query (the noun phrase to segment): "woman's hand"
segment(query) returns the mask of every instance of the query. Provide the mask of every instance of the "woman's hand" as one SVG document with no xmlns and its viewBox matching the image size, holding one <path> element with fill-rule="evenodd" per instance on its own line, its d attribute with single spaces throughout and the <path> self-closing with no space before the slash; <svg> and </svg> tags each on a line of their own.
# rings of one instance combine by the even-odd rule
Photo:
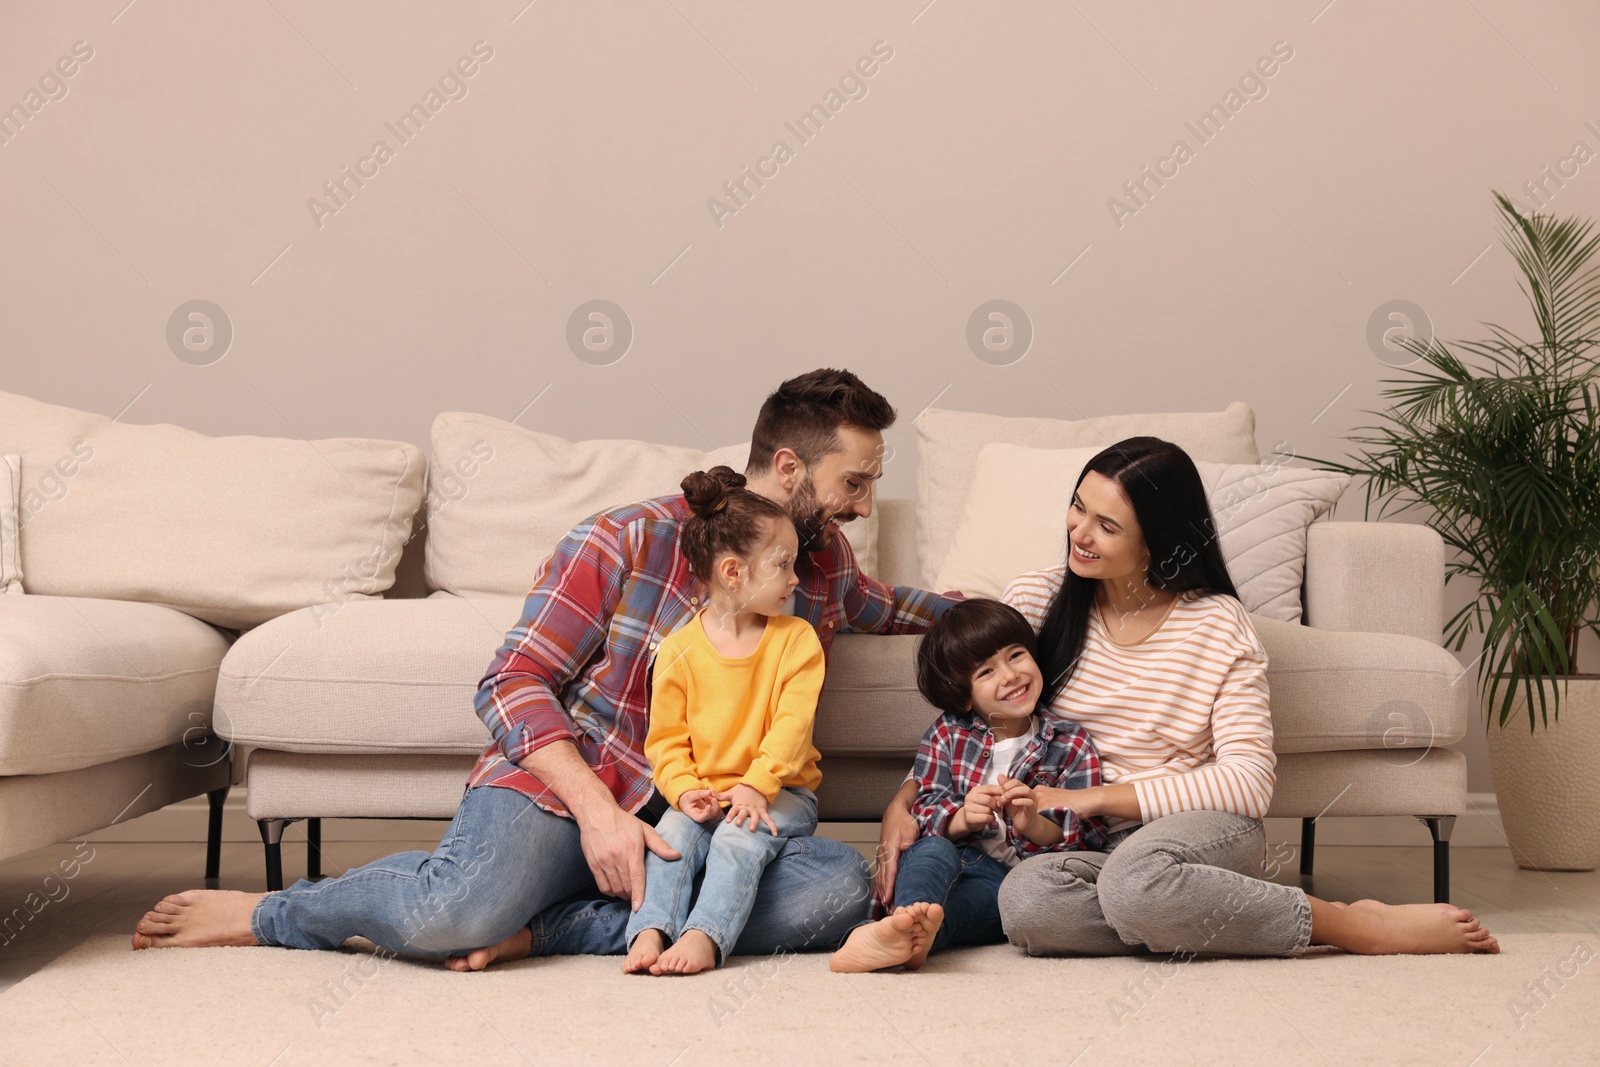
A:
<svg viewBox="0 0 1600 1067">
<path fill-rule="evenodd" d="M 779 834 L 768 812 L 768 800 L 759 790 L 741 783 L 724 792 L 715 795 L 718 799 L 728 801 L 730 806 L 726 815 L 726 821 L 754 832 L 764 823 L 775 838 Z"/>
<path fill-rule="evenodd" d="M 1099 786 L 1080 789 L 1067 789 L 1044 786 L 1038 786 L 1033 788 L 1033 796 L 1039 808 L 1066 808 L 1081 817 L 1091 817 L 1101 814 L 1100 805 L 1103 787 Z"/>
<path fill-rule="evenodd" d="M 704 824 L 713 820 L 722 812 L 716 793 L 709 789 L 694 789 L 686 791 L 679 796 L 678 807 L 680 811 L 698 823 Z"/>
</svg>

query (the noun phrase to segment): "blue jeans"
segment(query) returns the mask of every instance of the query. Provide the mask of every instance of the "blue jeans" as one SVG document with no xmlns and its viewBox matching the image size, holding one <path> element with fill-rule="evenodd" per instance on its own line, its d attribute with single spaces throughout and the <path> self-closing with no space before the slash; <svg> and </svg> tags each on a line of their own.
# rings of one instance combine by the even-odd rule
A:
<svg viewBox="0 0 1600 1067">
<path fill-rule="evenodd" d="M 955 946 L 997 944 L 1005 941 L 998 901 L 999 889 L 1009 870 L 977 846 L 960 846 L 943 836 L 927 836 L 918 839 L 900 859 L 893 892 L 896 907 L 919 902 L 938 903 L 944 908 L 944 918 L 929 952 Z"/>
<path fill-rule="evenodd" d="M 776 837 L 763 823 L 753 830 L 721 818 L 702 825 L 675 808 L 665 813 L 655 829 L 683 858 L 669 861 L 648 852 L 646 859 L 646 892 L 641 908 L 629 919 L 625 937 L 629 947 L 640 933 L 654 928 L 670 943 L 692 928 L 704 932 L 716 946 L 719 963 L 730 955 L 755 903 L 757 888 L 766 866 L 776 858 L 787 839 L 811 835 L 817 826 L 815 793 L 806 788 L 783 788 L 768 806 L 768 814 L 777 830 Z M 697 894 L 694 882 L 704 872 Z"/>
<path fill-rule="evenodd" d="M 252 913 L 252 932 L 260 944 L 306 949 L 338 948 L 351 936 L 361 936 L 392 952 L 439 959 L 502 941 L 542 912 L 559 917 L 561 938 L 545 940 L 580 946 L 567 951 L 621 953 L 630 904 L 602 898 L 582 854 L 575 822 L 549 814 L 530 799 L 509 788 L 486 786 L 468 790 L 435 852 L 400 852 L 322 882 L 299 881 L 285 890 L 264 896 Z M 736 952 L 761 953 L 829 945 L 840 940 L 865 909 L 869 890 L 866 864 L 851 847 L 828 839 L 803 838 L 790 841 L 764 874 L 756 905 Z M 540 954 L 541 924 L 534 922 L 535 954 Z"/>
</svg>

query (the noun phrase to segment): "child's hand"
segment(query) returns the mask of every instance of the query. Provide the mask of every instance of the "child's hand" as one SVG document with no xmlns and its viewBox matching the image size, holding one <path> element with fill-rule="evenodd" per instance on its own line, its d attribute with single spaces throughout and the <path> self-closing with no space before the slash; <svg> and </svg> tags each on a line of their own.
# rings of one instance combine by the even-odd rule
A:
<svg viewBox="0 0 1600 1067">
<path fill-rule="evenodd" d="M 767 799 L 759 790 L 741 783 L 724 792 L 717 794 L 718 799 L 731 803 L 726 815 L 726 820 L 735 825 L 745 827 L 754 833 L 763 822 L 776 838 L 777 828 L 769 816 Z"/>
<path fill-rule="evenodd" d="M 721 811 L 716 792 L 709 789 L 695 789 L 686 791 L 679 796 L 678 807 L 680 811 L 698 823 L 703 824 L 714 820 Z"/>
<path fill-rule="evenodd" d="M 1009 818 L 1015 831 L 1020 834 L 1028 834 L 1030 826 L 1037 815 L 1038 799 L 1032 787 L 1020 780 L 1002 774 L 1000 778 L 1001 800 L 1004 810 Z"/>
<path fill-rule="evenodd" d="M 963 805 L 952 820 L 953 828 L 960 831 L 953 836 L 963 836 L 982 832 L 988 824 L 996 818 L 996 814 L 1002 803 L 1002 791 L 998 785 L 986 785 L 975 786 L 964 798 Z"/>
</svg>

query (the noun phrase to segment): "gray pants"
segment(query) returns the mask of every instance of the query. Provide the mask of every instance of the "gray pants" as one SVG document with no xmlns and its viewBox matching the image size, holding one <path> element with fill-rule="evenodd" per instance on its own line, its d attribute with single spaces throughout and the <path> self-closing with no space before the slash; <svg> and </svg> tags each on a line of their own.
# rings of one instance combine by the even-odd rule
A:
<svg viewBox="0 0 1600 1067">
<path fill-rule="evenodd" d="M 1261 820 L 1223 812 L 1195 811 L 1159 818 L 1126 834 L 1109 852 L 1058 852 L 1035 856 L 1014 867 L 998 891 L 1002 921 L 1007 938 L 1030 955 L 1123 955 L 1147 953 L 1289 956 L 1302 954 L 1310 942 L 1311 910 L 1304 891 L 1265 880 L 1265 836 Z"/>
</svg>

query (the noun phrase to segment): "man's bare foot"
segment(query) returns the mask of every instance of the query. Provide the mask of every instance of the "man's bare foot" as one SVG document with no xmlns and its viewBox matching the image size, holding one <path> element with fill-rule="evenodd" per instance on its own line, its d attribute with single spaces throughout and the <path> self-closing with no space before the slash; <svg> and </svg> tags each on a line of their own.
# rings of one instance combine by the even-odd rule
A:
<svg viewBox="0 0 1600 1067">
<path fill-rule="evenodd" d="M 914 934 L 915 948 L 911 956 L 904 964 L 909 969 L 917 969 L 925 963 L 944 917 L 944 910 L 941 904 L 933 903 L 918 903 L 910 906 L 907 910 L 911 911 L 917 928 Z"/>
<path fill-rule="evenodd" d="M 531 928 L 523 926 L 510 936 L 492 946 L 471 951 L 466 956 L 450 957 L 445 962 L 446 968 L 458 972 L 481 971 L 496 961 L 521 959 L 528 956 L 532 947 Z"/>
<path fill-rule="evenodd" d="M 652 975 L 673 974 L 693 974 L 716 967 L 716 947 L 707 934 L 698 929 L 689 929 L 682 934 L 674 944 L 663 952 L 649 970 Z"/>
<path fill-rule="evenodd" d="M 132 940 L 133 949 L 180 947 L 253 946 L 260 944 L 253 935 L 251 921 L 254 908 L 265 894 L 250 894 L 236 891 L 192 890 L 165 897 L 138 921 Z"/>
<path fill-rule="evenodd" d="M 1477 952 L 1496 953 L 1500 951 L 1497 939 L 1474 918 L 1470 911 L 1446 903 L 1391 905 L 1369 899 L 1353 902 L 1338 915 L 1340 926 L 1337 939 L 1322 941 L 1359 954 L 1428 954 Z"/>
<path fill-rule="evenodd" d="M 892 914 L 869 925 L 858 927 L 848 936 L 845 943 L 830 957 L 829 968 L 836 973 L 862 973 L 905 964 L 915 956 L 921 943 L 921 932 L 911 908 L 900 907 Z"/>
<path fill-rule="evenodd" d="M 663 951 L 664 941 L 661 931 L 654 929 L 647 929 L 636 937 L 622 966 L 624 974 L 634 974 L 649 971 L 656 963 Z"/>
</svg>

